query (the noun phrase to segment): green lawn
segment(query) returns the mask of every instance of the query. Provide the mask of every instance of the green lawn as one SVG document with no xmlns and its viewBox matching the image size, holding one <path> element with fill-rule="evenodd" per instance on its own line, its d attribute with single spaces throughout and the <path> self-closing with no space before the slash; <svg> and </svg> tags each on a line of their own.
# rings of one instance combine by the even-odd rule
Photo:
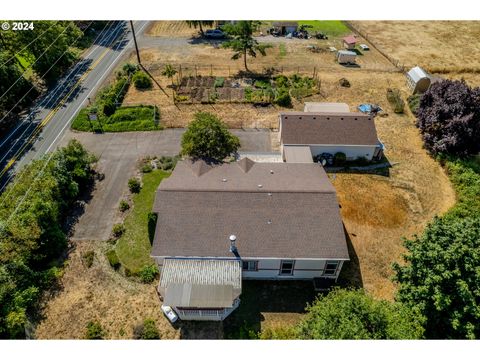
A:
<svg viewBox="0 0 480 360">
<path fill-rule="evenodd" d="M 81 110 L 72 123 L 71 128 L 78 131 L 107 132 L 141 131 L 160 130 L 163 128 L 159 124 L 160 118 L 159 111 L 152 106 L 134 106 L 130 107 L 119 107 L 114 114 L 108 117 L 98 112 L 98 121 L 90 121 L 88 117 L 89 109 L 85 108 Z M 154 112 L 155 114 L 155 121 L 154 118 Z"/>
<path fill-rule="evenodd" d="M 299 25 L 310 25 L 314 27 L 312 28 L 306 29 L 310 32 L 315 32 L 317 31 L 325 33 L 330 36 L 339 36 L 344 35 L 352 31 L 340 20 L 312 20 L 308 21 L 302 20 L 303 21 L 298 21 Z"/>
<path fill-rule="evenodd" d="M 328 35 L 328 36 L 337 37 L 347 34 L 351 32 L 349 28 L 340 20 L 301 20 L 296 22 L 300 25 L 310 25 L 314 28 L 308 28 L 309 33 L 322 32 Z M 272 26 L 272 21 L 262 21 L 262 30 L 265 31 Z M 286 20 L 274 20 L 277 21 L 288 21 Z M 295 20 L 287 20 L 290 21 L 297 21 Z"/>
<path fill-rule="evenodd" d="M 134 274 L 139 272 L 143 266 L 152 264 L 153 262 L 150 256 L 151 247 L 148 230 L 148 215 L 152 210 L 154 200 L 156 191 L 161 181 L 169 176 L 170 172 L 158 170 L 143 174 L 143 186 L 139 194 L 133 194 L 133 206 L 126 218 L 124 223 L 126 230 L 117 242 L 115 250 L 122 265 Z"/>
</svg>

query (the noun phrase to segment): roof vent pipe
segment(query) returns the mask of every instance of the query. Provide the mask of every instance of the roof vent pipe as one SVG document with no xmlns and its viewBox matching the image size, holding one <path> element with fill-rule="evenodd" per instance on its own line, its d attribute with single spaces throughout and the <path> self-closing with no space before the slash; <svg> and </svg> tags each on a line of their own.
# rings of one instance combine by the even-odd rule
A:
<svg viewBox="0 0 480 360">
<path fill-rule="evenodd" d="M 236 236 L 232 234 L 232 235 L 229 236 L 230 244 L 230 252 L 234 253 L 235 252 L 237 251 L 236 244 Z"/>
</svg>

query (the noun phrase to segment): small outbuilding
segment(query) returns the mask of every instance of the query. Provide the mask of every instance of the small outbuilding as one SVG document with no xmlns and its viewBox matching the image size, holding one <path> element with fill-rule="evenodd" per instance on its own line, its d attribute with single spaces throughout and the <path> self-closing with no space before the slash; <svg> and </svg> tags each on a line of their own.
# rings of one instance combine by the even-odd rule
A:
<svg viewBox="0 0 480 360">
<path fill-rule="evenodd" d="M 346 113 L 350 112 L 349 106 L 345 103 L 319 102 L 305 102 L 304 107 L 304 112 L 317 112 L 340 113 Z"/>
<path fill-rule="evenodd" d="M 354 35 L 351 35 L 347 36 L 342 39 L 343 41 L 344 47 L 349 50 L 351 50 L 355 49 L 355 48 L 357 41 L 356 37 Z"/>
<path fill-rule="evenodd" d="M 413 93 L 423 93 L 427 91 L 431 84 L 431 76 L 424 70 L 421 67 L 417 66 L 407 72 L 406 76 L 407 78 L 407 83 L 409 87 Z"/>
<path fill-rule="evenodd" d="M 338 63 L 341 64 L 356 64 L 356 58 L 357 54 L 355 52 L 346 50 L 338 50 L 336 58 Z"/>
<path fill-rule="evenodd" d="M 294 21 L 289 22 L 285 21 L 286 22 L 273 22 L 272 25 L 274 30 L 281 35 L 285 35 L 296 32 L 298 28 L 298 22 L 294 22 Z"/>
</svg>

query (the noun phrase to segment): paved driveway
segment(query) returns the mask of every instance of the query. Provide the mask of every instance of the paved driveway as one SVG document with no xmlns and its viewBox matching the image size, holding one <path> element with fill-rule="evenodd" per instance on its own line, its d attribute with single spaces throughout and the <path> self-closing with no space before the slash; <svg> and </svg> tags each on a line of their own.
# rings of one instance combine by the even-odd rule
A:
<svg viewBox="0 0 480 360">
<path fill-rule="evenodd" d="M 148 155 L 164 156 L 172 156 L 180 153 L 180 139 L 185 129 L 167 129 L 162 131 L 152 132 L 109 133 L 101 134 L 67 132 L 59 145 L 65 145 L 70 139 L 75 138 L 81 142 L 86 148 L 94 153 L 99 157 L 98 170 L 106 175 L 104 180 L 98 182 L 92 198 L 86 205 L 84 213 L 75 227 L 73 240 L 108 240 L 113 224 L 120 220 L 116 218 L 119 201 L 128 192 L 127 185 L 128 179 L 135 174 L 138 160 Z M 271 132 L 264 130 L 232 130 L 240 139 L 242 146 L 241 150 L 251 152 L 266 152 L 271 151 Z"/>
</svg>

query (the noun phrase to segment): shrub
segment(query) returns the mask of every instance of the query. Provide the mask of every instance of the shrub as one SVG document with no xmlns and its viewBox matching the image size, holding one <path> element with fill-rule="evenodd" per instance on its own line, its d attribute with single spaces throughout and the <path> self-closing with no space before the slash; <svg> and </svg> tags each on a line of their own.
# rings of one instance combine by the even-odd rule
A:
<svg viewBox="0 0 480 360">
<path fill-rule="evenodd" d="M 126 63 L 122 68 L 124 74 L 128 76 L 128 75 L 132 75 L 136 73 L 138 69 L 138 66 L 131 63 Z"/>
<path fill-rule="evenodd" d="M 280 75 L 275 78 L 275 84 L 277 88 L 288 87 L 289 83 L 289 81 L 287 77 L 283 75 Z"/>
<path fill-rule="evenodd" d="M 156 276 L 158 273 L 158 267 L 154 264 L 150 265 L 147 265 L 143 266 L 139 273 L 140 279 L 141 277 L 142 282 L 146 283 L 150 283 L 154 281 Z"/>
<path fill-rule="evenodd" d="M 291 107 L 292 105 L 292 100 L 288 90 L 289 89 L 283 88 L 277 90 L 277 93 L 274 99 L 274 103 L 280 106 L 285 107 Z"/>
<path fill-rule="evenodd" d="M 130 207 L 129 203 L 125 200 L 121 200 L 119 206 L 120 211 L 123 212 L 127 211 Z"/>
<path fill-rule="evenodd" d="M 153 168 L 151 164 L 149 163 L 147 163 L 143 165 L 141 170 L 142 170 L 143 173 L 149 173 L 153 171 Z"/>
<path fill-rule="evenodd" d="M 334 162 L 335 166 L 344 166 L 346 163 L 346 154 L 342 152 L 338 152 L 334 154 Z"/>
<path fill-rule="evenodd" d="M 368 161 L 366 157 L 363 156 L 359 156 L 355 161 L 358 166 L 364 166 L 369 165 L 370 162 Z"/>
<path fill-rule="evenodd" d="M 94 251 L 90 250 L 83 253 L 82 254 L 82 260 L 86 267 L 89 268 L 93 265 L 94 257 Z"/>
<path fill-rule="evenodd" d="M 136 339 L 151 340 L 160 339 L 160 334 L 156 325 L 155 321 L 152 319 L 145 319 L 143 323 L 134 327 L 133 331 L 133 335 L 134 339 Z"/>
<path fill-rule="evenodd" d="M 412 113 L 415 114 L 417 112 L 420 102 L 421 95 L 419 94 L 416 94 L 412 95 L 407 98 L 407 102 Z"/>
<path fill-rule="evenodd" d="M 254 82 L 254 86 L 255 88 L 266 89 L 271 88 L 271 85 L 269 81 L 265 80 L 258 80 Z"/>
<path fill-rule="evenodd" d="M 120 266 L 120 262 L 115 250 L 113 248 L 106 253 L 106 256 L 108 260 L 110 265 L 114 270 L 118 270 L 118 269 Z"/>
<path fill-rule="evenodd" d="M 150 243 L 151 244 L 153 244 L 154 237 L 157 219 L 157 217 L 158 217 L 156 213 L 151 212 L 149 213 L 148 214 L 148 232 Z"/>
<path fill-rule="evenodd" d="M 124 225 L 121 223 L 116 223 L 118 224 L 114 224 L 112 229 L 112 233 L 115 238 L 119 238 L 125 231 L 126 230 Z"/>
<path fill-rule="evenodd" d="M 142 71 L 138 71 L 133 75 L 132 79 L 136 88 L 139 89 L 149 89 L 151 88 L 153 84 L 151 79 L 146 73 Z"/>
<path fill-rule="evenodd" d="M 114 114 L 116 109 L 116 106 L 114 102 L 110 100 L 109 100 L 105 102 L 103 106 L 103 114 L 106 116 L 110 116 Z"/>
<path fill-rule="evenodd" d="M 215 80 L 214 84 L 214 88 L 221 87 L 225 86 L 224 85 L 224 78 L 222 77 L 217 77 Z"/>
<path fill-rule="evenodd" d="M 341 78 L 339 81 L 339 85 L 343 87 L 347 87 L 347 88 L 351 87 L 351 84 L 348 79 L 344 78 Z"/>
<path fill-rule="evenodd" d="M 90 321 L 87 325 L 85 338 L 91 340 L 97 340 L 102 339 L 105 335 L 105 333 L 101 325 L 98 321 Z"/>
<path fill-rule="evenodd" d="M 394 112 L 397 113 L 403 113 L 404 111 L 405 104 L 398 89 L 389 89 L 391 88 L 387 89 L 387 99 L 393 108 Z"/>
<path fill-rule="evenodd" d="M 139 193 L 141 189 L 141 185 L 140 181 L 136 178 L 130 178 L 128 182 L 128 186 L 131 193 Z"/>
</svg>

